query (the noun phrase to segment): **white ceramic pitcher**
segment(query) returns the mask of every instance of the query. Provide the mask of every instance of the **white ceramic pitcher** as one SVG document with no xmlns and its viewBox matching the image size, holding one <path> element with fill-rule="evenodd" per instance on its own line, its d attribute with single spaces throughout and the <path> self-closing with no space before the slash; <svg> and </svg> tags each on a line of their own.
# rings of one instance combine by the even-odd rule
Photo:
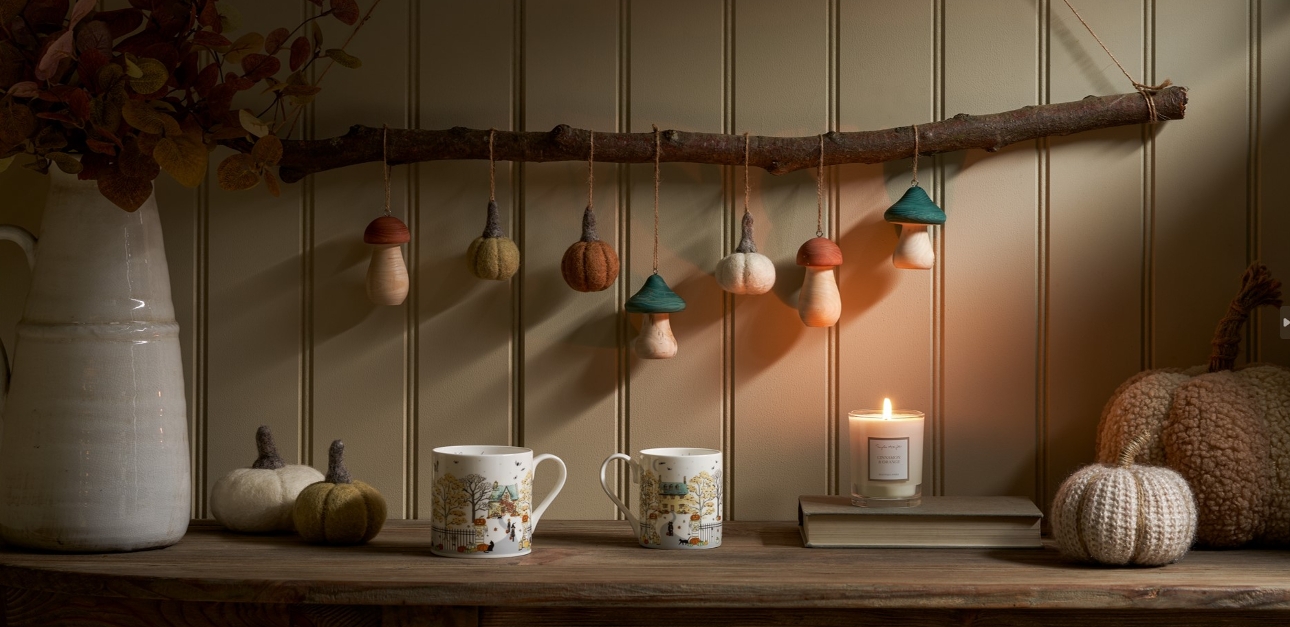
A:
<svg viewBox="0 0 1290 627">
<path fill-rule="evenodd" d="M 13 349 L 13 364 L 0 435 L 0 538 L 11 545 L 63 552 L 129 551 L 173 545 L 184 535 L 190 518 L 190 467 L 181 354 L 155 195 L 135 212 L 123 211 L 104 198 L 93 181 L 82 181 L 51 167 L 51 183 L 38 246 L 31 234 L 17 227 L 0 227 L 0 237 L 21 244 L 33 266 L 31 286 Z"/>
</svg>

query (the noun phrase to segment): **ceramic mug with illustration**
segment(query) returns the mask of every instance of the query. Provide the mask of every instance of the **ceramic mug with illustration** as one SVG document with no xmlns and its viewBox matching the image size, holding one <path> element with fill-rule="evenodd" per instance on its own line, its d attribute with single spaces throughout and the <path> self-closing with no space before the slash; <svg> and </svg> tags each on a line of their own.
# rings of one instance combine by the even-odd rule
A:
<svg viewBox="0 0 1290 627">
<path fill-rule="evenodd" d="M 634 458 L 618 452 L 603 461 L 601 469 L 601 485 L 608 496 L 626 517 L 642 546 L 649 548 L 676 549 L 706 549 L 720 547 L 722 536 L 722 514 L 723 487 L 722 454 L 719 450 L 701 448 L 657 448 L 643 450 Z M 639 518 L 617 497 L 606 482 L 606 469 L 617 458 L 626 461 L 630 466 L 632 479 L 639 487 L 640 499 Z"/>
<path fill-rule="evenodd" d="M 530 553 L 533 531 L 542 515 L 564 485 L 567 473 L 564 462 L 552 454 L 535 455 L 531 449 L 519 447 L 470 445 L 434 448 L 432 452 L 433 477 L 432 496 L 432 553 L 442 556 L 472 558 L 512 557 Z M 558 480 L 551 492 L 535 508 L 532 501 L 534 469 L 544 460 L 554 461 L 558 466 Z"/>
</svg>

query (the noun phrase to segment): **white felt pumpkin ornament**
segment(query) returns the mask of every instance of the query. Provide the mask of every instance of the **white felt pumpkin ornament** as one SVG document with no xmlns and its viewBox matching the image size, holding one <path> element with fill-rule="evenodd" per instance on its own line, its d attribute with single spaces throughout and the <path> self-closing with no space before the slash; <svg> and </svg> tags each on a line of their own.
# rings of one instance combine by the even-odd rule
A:
<svg viewBox="0 0 1290 627">
<path fill-rule="evenodd" d="M 277 452 L 269 426 L 260 426 L 256 434 L 258 457 L 250 468 L 235 469 L 215 483 L 211 495 L 211 511 L 217 521 L 230 530 L 253 533 L 292 531 L 294 527 L 292 513 L 297 496 L 306 486 L 323 480 L 325 475 L 310 466 L 286 464 Z"/>
<path fill-rule="evenodd" d="M 757 252 L 753 232 L 753 217 L 749 211 L 750 181 L 748 176 L 749 160 L 749 135 L 745 132 L 745 158 L 744 171 L 745 185 L 744 214 L 742 220 L 742 235 L 736 251 L 719 261 L 716 270 L 716 278 L 719 284 L 725 291 L 735 294 L 757 295 L 766 293 L 773 287 L 776 277 L 774 264 L 768 257 Z"/>
<path fill-rule="evenodd" d="M 1133 464 L 1146 440 L 1144 436 L 1131 442 L 1122 452 L 1118 464 L 1093 464 L 1080 469 L 1064 482 L 1057 493 L 1052 506 L 1052 522 L 1053 534 L 1063 554 L 1075 559 L 1113 565 L 1159 566 L 1177 561 L 1187 552 L 1194 540 L 1197 526 L 1197 511 L 1193 494 L 1186 480 L 1171 468 Z"/>
</svg>

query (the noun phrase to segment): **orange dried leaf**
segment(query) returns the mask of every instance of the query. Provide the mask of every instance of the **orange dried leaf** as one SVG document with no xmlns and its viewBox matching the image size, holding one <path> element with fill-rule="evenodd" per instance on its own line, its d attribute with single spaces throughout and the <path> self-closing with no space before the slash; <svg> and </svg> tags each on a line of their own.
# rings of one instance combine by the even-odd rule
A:
<svg viewBox="0 0 1290 627">
<path fill-rule="evenodd" d="M 257 167 L 272 167 L 277 165 L 281 160 L 283 153 L 283 145 L 281 141 L 277 136 L 269 134 L 262 137 L 254 144 L 251 155 L 254 160 Z"/>
<path fill-rule="evenodd" d="M 132 212 L 138 209 L 152 195 L 152 181 L 144 179 L 126 176 L 117 169 L 113 168 L 101 174 L 97 180 L 97 185 L 101 194 L 122 209 Z"/>
<path fill-rule="evenodd" d="M 253 188 L 259 183 L 260 177 L 256 170 L 254 160 L 250 155 L 239 153 L 225 158 L 219 165 L 217 169 L 217 176 L 220 188 L 229 191 L 239 191 Z"/>
<path fill-rule="evenodd" d="M 193 142 L 187 135 L 174 138 L 167 137 L 159 140 L 154 148 L 152 155 L 159 166 L 184 186 L 194 188 L 201 184 L 206 174 L 207 152 L 204 144 Z"/>
</svg>

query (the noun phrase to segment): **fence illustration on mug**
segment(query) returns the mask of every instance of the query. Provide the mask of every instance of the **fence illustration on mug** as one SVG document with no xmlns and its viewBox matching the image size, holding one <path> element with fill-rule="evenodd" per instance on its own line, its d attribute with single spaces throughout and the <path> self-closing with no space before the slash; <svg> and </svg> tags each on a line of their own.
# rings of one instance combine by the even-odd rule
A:
<svg viewBox="0 0 1290 627">
<path fill-rule="evenodd" d="M 641 505 L 640 538 L 642 543 L 653 545 L 673 544 L 702 547 L 721 540 L 721 505 L 723 494 L 722 472 L 718 470 L 714 475 L 704 470 L 692 477 L 681 477 L 681 481 L 663 481 L 649 469 L 642 473 L 640 484 Z"/>
<path fill-rule="evenodd" d="M 462 553 L 485 552 L 514 553 L 531 548 L 532 470 L 520 482 L 504 485 L 497 481 L 490 482 L 482 475 L 471 473 L 459 479 L 449 472 L 436 478 L 433 486 L 432 543 L 436 550 Z"/>
</svg>

